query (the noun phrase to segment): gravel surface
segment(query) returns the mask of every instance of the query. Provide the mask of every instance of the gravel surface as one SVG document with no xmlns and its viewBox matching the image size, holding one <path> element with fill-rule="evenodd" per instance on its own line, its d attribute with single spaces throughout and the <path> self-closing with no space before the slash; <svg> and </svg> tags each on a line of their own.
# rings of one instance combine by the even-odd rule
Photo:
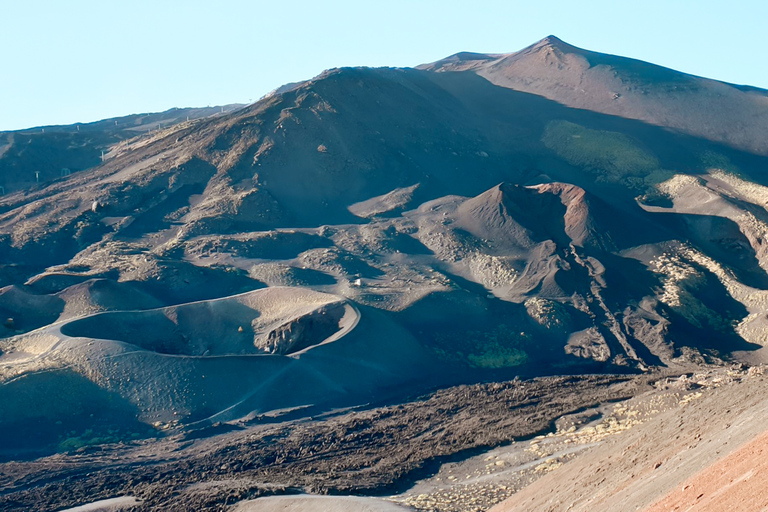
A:
<svg viewBox="0 0 768 512">
<path fill-rule="evenodd" d="M 330 417 L 256 426 L 206 439 L 191 440 L 179 435 L 160 440 L 138 442 L 128 445 L 106 445 L 28 462 L 11 462 L 0 465 L 0 510 L 56 510 L 118 495 L 131 495 L 143 500 L 136 510 L 224 510 L 228 504 L 258 496 L 291 493 L 385 495 L 405 491 L 417 480 L 435 473 L 442 463 L 461 460 L 500 445 L 548 431 L 560 416 L 611 401 L 628 398 L 650 388 L 651 376 L 593 375 L 545 378 L 449 388 L 412 402 L 346 413 Z"/>
</svg>

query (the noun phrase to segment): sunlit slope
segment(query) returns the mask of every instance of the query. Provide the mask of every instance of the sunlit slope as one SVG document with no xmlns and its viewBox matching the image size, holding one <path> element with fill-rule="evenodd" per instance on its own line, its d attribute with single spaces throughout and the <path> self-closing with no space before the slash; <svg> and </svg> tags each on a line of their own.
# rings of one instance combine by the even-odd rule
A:
<svg viewBox="0 0 768 512">
<path fill-rule="evenodd" d="M 768 154 L 768 143 L 762 135 L 768 131 L 768 92 L 757 88 L 734 85 L 687 74 L 638 60 L 594 52 L 572 46 L 552 35 L 518 52 L 492 55 L 463 53 L 418 68 L 444 72 L 473 72 L 500 86 L 539 95 L 569 106 L 631 119 L 636 119 L 763 155 Z"/>
</svg>

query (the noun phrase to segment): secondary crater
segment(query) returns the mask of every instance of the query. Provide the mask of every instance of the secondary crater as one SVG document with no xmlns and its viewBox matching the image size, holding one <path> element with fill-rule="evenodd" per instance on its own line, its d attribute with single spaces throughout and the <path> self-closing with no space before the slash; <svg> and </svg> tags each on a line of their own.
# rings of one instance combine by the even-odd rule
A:
<svg viewBox="0 0 768 512">
<path fill-rule="evenodd" d="M 143 349 L 164 354 L 186 356 L 217 356 L 258 354 L 291 355 L 339 338 L 355 326 L 359 314 L 354 306 L 337 296 L 300 288 L 274 287 L 231 297 L 143 311 L 121 311 L 96 314 L 67 323 L 61 327 L 61 334 L 72 337 L 113 340 L 135 345 Z"/>
</svg>

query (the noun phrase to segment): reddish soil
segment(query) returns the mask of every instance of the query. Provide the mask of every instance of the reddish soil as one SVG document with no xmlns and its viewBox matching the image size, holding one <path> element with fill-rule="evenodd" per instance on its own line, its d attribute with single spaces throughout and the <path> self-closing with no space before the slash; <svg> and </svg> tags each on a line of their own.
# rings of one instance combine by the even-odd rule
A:
<svg viewBox="0 0 768 512">
<path fill-rule="evenodd" d="M 646 512 L 679 511 L 694 510 L 698 512 L 745 511 L 766 510 L 768 506 L 768 487 L 765 482 L 768 477 L 768 432 L 764 432 L 755 439 L 687 480 L 684 484 L 668 494 L 649 508 Z"/>
</svg>

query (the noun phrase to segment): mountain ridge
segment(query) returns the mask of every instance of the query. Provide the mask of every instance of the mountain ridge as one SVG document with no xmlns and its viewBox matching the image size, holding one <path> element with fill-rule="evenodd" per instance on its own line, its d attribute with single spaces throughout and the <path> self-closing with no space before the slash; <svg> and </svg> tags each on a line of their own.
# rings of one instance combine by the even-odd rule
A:
<svg viewBox="0 0 768 512">
<path fill-rule="evenodd" d="M 696 76 L 634 59 L 589 51 L 570 45 L 552 35 L 517 52 L 484 56 L 474 61 L 445 59 L 419 66 L 419 70 L 473 72 L 500 86 L 540 95 L 569 106 L 640 120 L 731 145 L 763 155 L 768 154 L 768 144 L 757 134 L 768 132 L 768 91 L 754 87 L 742 86 Z M 709 109 L 701 109 L 702 101 L 709 102 Z M 728 108 L 722 108 L 723 98 L 727 98 Z"/>
<path fill-rule="evenodd" d="M 240 103 L 221 106 L 197 108 L 173 108 L 163 112 L 136 114 L 105 119 L 92 122 L 63 125 L 50 125 L 0 132 L 0 196 L 16 190 L 31 187 L 57 179 L 65 178 L 74 173 L 95 167 L 112 157 L 112 153 L 122 142 L 181 123 L 188 123 L 206 117 L 223 115 L 243 107 Z"/>
</svg>

